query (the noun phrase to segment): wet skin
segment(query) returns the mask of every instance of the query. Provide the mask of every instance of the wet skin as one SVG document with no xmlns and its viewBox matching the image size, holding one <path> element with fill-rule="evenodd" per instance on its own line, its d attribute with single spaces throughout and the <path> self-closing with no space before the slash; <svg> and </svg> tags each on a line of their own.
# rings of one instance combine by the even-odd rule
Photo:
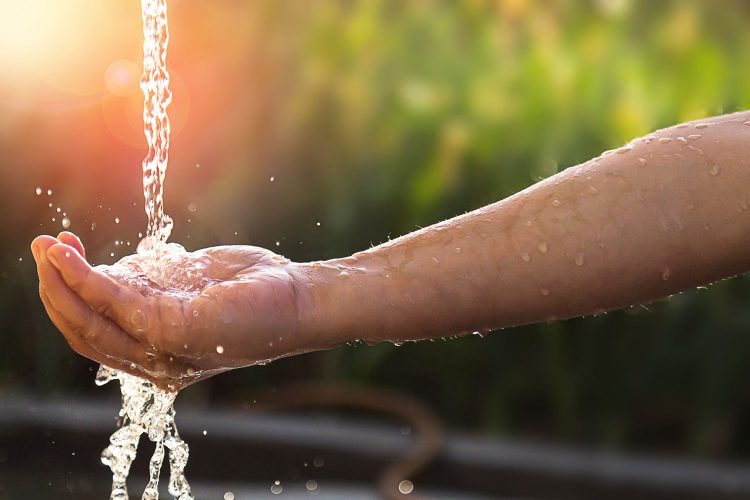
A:
<svg viewBox="0 0 750 500">
<path fill-rule="evenodd" d="M 345 258 L 309 263 L 294 263 L 256 247 L 220 247 L 191 253 L 182 264 L 189 267 L 203 259 L 206 265 L 197 271 L 193 295 L 158 289 L 146 283 L 121 283 L 85 262 L 82 244 L 71 233 L 37 238 L 32 245 L 40 274 L 40 293 L 52 319 L 75 350 L 85 356 L 165 384 L 180 386 L 225 370 L 301 352 L 332 347 L 348 341 L 418 340 L 591 314 L 651 300 L 750 270 L 750 111 L 669 127 L 593 160 L 568 169 L 506 199 Z"/>
</svg>

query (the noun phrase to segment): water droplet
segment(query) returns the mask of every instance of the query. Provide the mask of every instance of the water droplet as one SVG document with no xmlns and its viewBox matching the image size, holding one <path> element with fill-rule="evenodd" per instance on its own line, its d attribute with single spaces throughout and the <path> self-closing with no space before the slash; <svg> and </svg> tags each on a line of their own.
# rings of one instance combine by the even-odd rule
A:
<svg viewBox="0 0 750 500">
<path fill-rule="evenodd" d="M 398 488 L 400 493 L 406 495 L 407 495 L 413 492 L 414 487 L 412 482 L 408 480 L 403 480 L 399 483 Z"/>
<path fill-rule="evenodd" d="M 740 208 L 742 211 L 746 211 L 748 209 L 748 205 L 746 200 L 743 200 L 740 204 Z"/>
<path fill-rule="evenodd" d="M 53 203 L 49 203 L 48 206 L 50 208 L 52 208 L 53 207 Z"/>
<path fill-rule="evenodd" d="M 70 252 L 66 252 L 65 255 L 66 258 L 70 258 L 71 255 Z"/>
<path fill-rule="evenodd" d="M 711 176 L 715 176 L 719 175 L 721 168 L 719 165 L 713 165 L 710 170 L 709 172 Z"/>
<path fill-rule="evenodd" d="M 225 493 L 223 497 L 224 500 L 235 500 L 235 495 L 233 494 L 234 493 L 229 491 Z"/>
<path fill-rule="evenodd" d="M 344 279 L 349 278 L 350 274 L 346 271 L 341 271 L 338 275 L 338 277 Z"/>
<path fill-rule="evenodd" d="M 598 194 L 599 191 L 598 190 L 595 186 L 589 184 L 588 189 L 591 194 Z"/>
<path fill-rule="evenodd" d="M 197 212 L 198 207 L 197 206 L 195 203 L 190 203 L 188 206 L 188 211 L 192 213 L 193 213 Z"/>
<path fill-rule="evenodd" d="M 314 480 L 308 480 L 305 485 L 305 486 L 308 491 L 313 492 L 317 490 L 318 488 L 318 483 Z"/>
<path fill-rule="evenodd" d="M 750 121 L 746 121 L 745 123 L 744 121 L 744 125 L 746 125 L 750 126 Z"/>
<path fill-rule="evenodd" d="M 37 196 L 40 196 L 42 194 L 42 190 L 41 187 L 37 187 L 35 191 Z"/>
<path fill-rule="evenodd" d="M 143 235 L 140 231 L 138 234 L 139 239 L 140 238 L 144 237 L 143 236 Z"/>
<path fill-rule="evenodd" d="M 531 220 L 527 220 L 525 223 L 526 226 L 529 227 L 533 225 L 533 221 Z"/>
<path fill-rule="evenodd" d="M 186 374 L 189 376 L 193 376 L 195 374 L 195 370 L 191 367 L 188 367 L 186 370 Z"/>
<path fill-rule="evenodd" d="M 319 457 L 315 457 L 313 461 L 313 465 L 317 468 L 321 468 L 325 465 L 325 461 L 323 457 L 317 456 Z"/>
<path fill-rule="evenodd" d="M 57 213 L 61 213 L 62 209 L 59 207 L 57 207 L 56 210 Z"/>
<path fill-rule="evenodd" d="M 280 241 L 276 241 L 275 244 L 278 248 L 280 245 Z"/>
<path fill-rule="evenodd" d="M 283 489 L 280 483 L 277 479 L 271 487 L 271 491 L 274 495 L 278 495 L 282 493 Z"/>
<path fill-rule="evenodd" d="M 202 433 L 205 437 L 207 434 L 207 430 L 204 429 L 202 432 Z"/>
<path fill-rule="evenodd" d="M 671 271 L 669 267 L 665 267 L 662 271 L 661 275 L 662 279 L 662 280 L 666 281 L 670 279 L 671 275 Z"/>
<path fill-rule="evenodd" d="M 646 158 L 641 157 L 640 156 L 638 160 L 641 166 L 645 166 L 647 163 L 647 162 Z"/>
<path fill-rule="evenodd" d="M 676 139 L 677 141 L 678 142 L 682 144 L 687 144 L 688 140 L 684 137 L 681 136 Z"/>
<path fill-rule="evenodd" d="M 274 182 L 275 181 L 275 177 L 273 176 L 270 177 L 270 182 Z"/>
<path fill-rule="evenodd" d="M 554 199 L 552 202 L 552 204 L 554 207 L 558 207 L 562 206 L 562 202 L 558 199 Z"/>
<path fill-rule="evenodd" d="M 546 242 L 542 242 L 538 244 L 537 248 L 540 253 L 546 253 L 548 250 L 548 245 Z"/>
<path fill-rule="evenodd" d="M 63 228 L 67 229 L 71 226 L 71 222 L 70 218 L 66 217 L 63 217 L 62 221 L 61 221 Z"/>
<path fill-rule="evenodd" d="M 52 195 L 52 190 L 50 189 L 47 190 L 47 195 L 50 196 Z"/>
<path fill-rule="evenodd" d="M 530 255 L 528 253 L 524 252 L 519 255 L 524 262 L 529 262 L 531 259 Z"/>
<path fill-rule="evenodd" d="M 117 225 L 118 223 L 119 225 L 120 221 L 119 217 L 115 217 L 114 220 Z"/>
<path fill-rule="evenodd" d="M 549 296 L 550 294 L 550 290 L 546 288 L 541 288 L 540 291 L 541 295 L 544 296 Z"/>
<path fill-rule="evenodd" d="M 321 226 L 321 223 L 320 222 L 316 222 L 316 226 L 319 227 Z"/>
<path fill-rule="evenodd" d="M 576 255 L 575 260 L 576 265 L 579 266 L 579 267 L 584 265 L 584 254 L 581 252 Z"/>
<path fill-rule="evenodd" d="M 688 141 L 689 140 L 696 140 L 701 138 L 703 136 L 700 134 L 691 134 L 687 136 Z"/>
<path fill-rule="evenodd" d="M 50 220 L 53 222 L 57 221 L 56 220 L 56 218 L 54 217 Z"/>
<path fill-rule="evenodd" d="M 431 257 L 431 261 L 432 261 L 434 265 L 438 265 L 440 263 L 439 259 L 435 257 Z"/>
<path fill-rule="evenodd" d="M 462 250 L 461 249 L 460 247 L 456 247 L 454 250 L 454 253 L 459 254 L 460 254 Z"/>
<path fill-rule="evenodd" d="M 110 255 L 112 257 L 116 256 L 115 255 L 114 252 L 111 252 Z"/>
<path fill-rule="evenodd" d="M 709 127 L 710 125 L 707 123 L 699 123 L 695 125 L 696 130 L 697 129 L 704 129 Z"/>
<path fill-rule="evenodd" d="M 630 152 L 634 147 L 631 145 L 626 145 L 628 146 L 624 146 L 617 149 L 615 151 L 616 154 L 624 154 Z"/>
<path fill-rule="evenodd" d="M 224 350 L 224 347 L 220 345 L 217 345 L 216 348 L 216 352 L 219 354 L 223 354 Z"/>
<path fill-rule="evenodd" d="M 663 144 L 672 142 L 672 139 L 668 137 L 661 137 L 663 138 L 659 138 L 658 142 Z"/>
</svg>

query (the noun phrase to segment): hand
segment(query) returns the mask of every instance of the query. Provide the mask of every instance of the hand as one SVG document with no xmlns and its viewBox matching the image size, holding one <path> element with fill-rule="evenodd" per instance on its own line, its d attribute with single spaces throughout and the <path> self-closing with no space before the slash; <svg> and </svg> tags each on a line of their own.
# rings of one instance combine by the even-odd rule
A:
<svg viewBox="0 0 750 500">
<path fill-rule="evenodd" d="M 40 279 L 40 295 L 50 318 L 76 352 L 98 362 L 148 379 L 161 387 L 175 390 L 218 373 L 242 366 L 262 363 L 285 356 L 325 347 L 310 337 L 312 301 L 306 285 L 310 278 L 305 265 L 295 263 L 264 249 L 247 246 L 229 246 L 209 248 L 190 253 L 172 248 L 159 261 L 158 276 L 147 275 L 149 261 L 141 255 L 130 256 L 111 266 L 92 267 L 86 262 L 84 246 L 74 234 L 63 231 L 58 237 L 40 236 L 31 243 Z"/>
</svg>

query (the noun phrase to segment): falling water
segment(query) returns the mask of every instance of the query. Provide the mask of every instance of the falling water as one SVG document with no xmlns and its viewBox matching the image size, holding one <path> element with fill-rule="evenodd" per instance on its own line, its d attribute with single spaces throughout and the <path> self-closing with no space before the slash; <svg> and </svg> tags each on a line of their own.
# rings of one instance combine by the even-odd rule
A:
<svg viewBox="0 0 750 500">
<path fill-rule="evenodd" d="M 146 434 L 156 447 L 149 464 L 149 481 L 142 495 L 142 500 L 155 500 L 159 498 L 158 486 L 160 473 L 165 453 L 169 455 L 170 476 L 168 492 L 179 500 L 192 500 L 193 496 L 184 474 L 189 452 L 188 447 L 180 438 L 175 425 L 173 404 L 177 393 L 160 389 L 146 380 L 101 365 L 95 383 L 102 385 L 113 380 L 119 380 L 122 394 L 122 405 L 119 415 L 119 428 L 110 438 L 110 445 L 102 452 L 102 462 L 112 470 L 113 478 L 111 500 L 125 500 L 129 499 L 126 481 L 142 434 Z M 159 272 L 159 259 L 178 245 L 165 245 L 173 225 L 171 218 L 164 214 L 163 197 L 163 184 L 168 163 L 170 124 L 167 112 L 172 96 L 169 87 L 169 76 L 166 66 L 167 45 L 169 40 L 166 0 L 142 0 L 142 9 L 144 40 L 144 69 L 140 84 L 144 95 L 144 129 L 148 145 L 148 153 L 143 162 L 143 182 L 146 212 L 148 220 L 146 238 L 139 244 L 138 253 L 145 257 L 141 262 L 146 267 L 145 271 L 154 282 L 161 283 L 165 279 Z"/>
</svg>

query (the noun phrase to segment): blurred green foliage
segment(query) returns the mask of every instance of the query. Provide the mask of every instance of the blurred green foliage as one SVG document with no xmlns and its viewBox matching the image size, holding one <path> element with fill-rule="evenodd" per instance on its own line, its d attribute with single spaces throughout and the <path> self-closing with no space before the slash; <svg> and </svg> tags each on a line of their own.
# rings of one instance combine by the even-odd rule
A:
<svg viewBox="0 0 750 500">
<path fill-rule="evenodd" d="M 188 68 L 214 56 L 237 64 L 236 100 L 222 122 L 209 125 L 228 134 L 225 151 L 213 157 L 214 171 L 172 168 L 167 185 L 167 208 L 177 219 L 176 239 L 192 246 L 242 241 L 271 247 L 293 259 L 317 259 L 343 255 L 502 198 L 552 174 L 652 130 L 691 119 L 750 107 L 750 3 L 738 0 L 610 1 L 452 0 L 320 0 L 313 2 L 271 0 L 250 2 L 175 3 L 172 56 L 177 68 Z M 190 389 L 184 399 L 195 402 L 247 402 L 253 390 L 300 379 L 324 378 L 398 387 L 430 402 L 453 427 L 617 448 L 654 449 L 716 457 L 750 457 L 750 284 L 742 277 L 654 304 L 591 318 L 511 329 L 483 339 L 477 337 L 405 345 L 349 346 L 221 376 Z M 89 364 L 71 356 L 63 341 L 53 335 L 35 296 L 36 279 L 29 264 L 16 262 L 33 226 L 37 215 L 19 219 L 4 253 L 0 355 L 0 388 L 48 392 L 89 390 Z M 193 29 L 201 31 L 208 54 L 181 54 L 179 33 L 186 37 Z M 173 164 L 195 164 L 185 143 L 175 142 Z M 196 200 L 203 209 L 187 225 L 186 200 Z M 117 202 L 122 210 L 138 197 L 138 185 Z M 99 233 L 89 235 L 104 256 Z M 95 199 L 77 198 L 80 210 Z M 193 99 L 210 90 L 195 86 Z M 232 24 L 212 23 L 212 14 Z"/>
</svg>

